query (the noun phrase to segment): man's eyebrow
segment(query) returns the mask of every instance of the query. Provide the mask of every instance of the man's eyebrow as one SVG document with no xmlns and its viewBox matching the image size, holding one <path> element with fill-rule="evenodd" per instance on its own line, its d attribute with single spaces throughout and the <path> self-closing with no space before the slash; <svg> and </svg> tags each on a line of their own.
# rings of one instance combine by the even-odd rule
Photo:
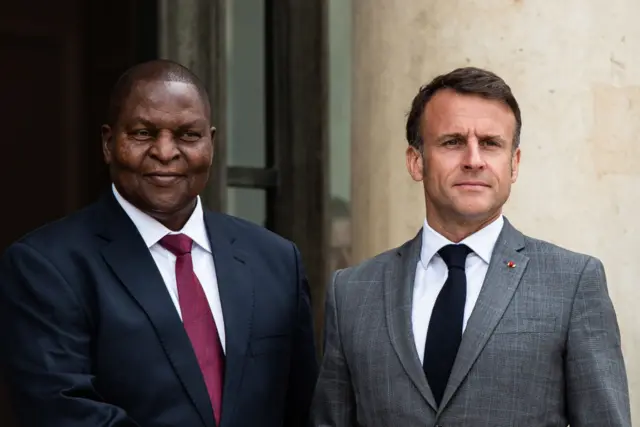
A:
<svg viewBox="0 0 640 427">
<path fill-rule="evenodd" d="M 466 140 L 467 136 L 468 135 L 457 132 L 459 133 L 450 133 L 442 135 L 436 139 L 440 142 L 450 139 L 462 139 Z M 479 135 L 478 139 L 481 141 L 496 140 L 502 143 L 506 143 L 506 141 L 503 137 L 498 134 L 486 134 L 482 135 Z"/>
<path fill-rule="evenodd" d="M 482 141 L 491 140 L 496 140 L 502 143 L 506 143 L 506 141 L 501 135 L 495 134 L 487 134 L 485 135 L 480 135 L 478 139 Z"/>
<path fill-rule="evenodd" d="M 200 127 L 204 125 L 204 120 L 200 119 L 195 119 L 195 120 L 185 123 L 179 126 L 178 129 L 182 130 L 191 128 L 196 127 Z"/>
<path fill-rule="evenodd" d="M 139 117 L 134 117 L 128 121 L 128 126 L 134 126 L 140 124 L 144 125 L 145 127 L 152 128 L 158 128 L 157 124 L 147 119 L 137 116 Z M 205 121 L 201 119 L 197 119 L 181 124 L 176 129 L 183 130 L 195 127 L 200 127 L 205 125 Z"/>
<path fill-rule="evenodd" d="M 449 133 L 439 136 L 437 139 L 439 142 L 450 139 L 466 139 L 467 135 L 460 133 Z"/>
<path fill-rule="evenodd" d="M 152 122 L 144 118 L 140 117 L 133 117 L 129 122 L 130 125 L 139 124 L 141 124 L 145 126 L 145 127 L 154 128 L 157 126 Z"/>
</svg>

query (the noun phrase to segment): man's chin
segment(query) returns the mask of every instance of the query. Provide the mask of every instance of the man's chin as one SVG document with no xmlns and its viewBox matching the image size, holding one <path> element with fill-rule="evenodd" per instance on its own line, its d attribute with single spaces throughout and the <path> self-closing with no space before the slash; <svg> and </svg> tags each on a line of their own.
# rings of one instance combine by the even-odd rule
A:
<svg viewBox="0 0 640 427">
<path fill-rule="evenodd" d="M 183 193 L 180 196 L 167 194 L 165 197 L 160 197 L 156 196 L 147 198 L 146 203 L 146 208 L 150 214 L 151 213 L 165 216 L 174 214 L 195 207 L 195 199 L 191 199 L 185 200 Z"/>
<path fill-rule="evenodd" d="M 457 211 L 459 216 L 464 219 L 465 222 L 472 222 L 474 223 L 486 221 L 496 217 L 499 215 L 499 210 L 497 214 L 496 211 L 492 206 L 482 205 L 466 205 L 458 208 Z"/>
</svg>

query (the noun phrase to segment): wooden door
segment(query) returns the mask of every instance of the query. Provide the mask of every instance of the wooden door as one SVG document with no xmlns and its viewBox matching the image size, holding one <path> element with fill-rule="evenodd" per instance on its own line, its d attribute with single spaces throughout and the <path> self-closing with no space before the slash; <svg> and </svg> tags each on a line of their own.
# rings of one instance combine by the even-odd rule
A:
<svg viewBox="0 0 640 427">
<path fill-rule="evenodd" d="M 0 230 L 0 254 L 11 243 L 29 231 L 68 214 L 96 199 L 110 186 L 107 172 L 102 160 L 100 144 L 100 125 L 104 119 L 110 90 L 118 76 L 135 62 L 155 57 L 157 8 L 155 0 L 22 0 L 3 3 L 0 19 L 0 128 L 2 132 L 2 152 L 0 174 L 3 220 Z M 0 427 L 15 427 L 6 399 L 6 393 L 0 377 Z"/>
<path fill-rule="evenodd" d="M 81 91 L 82 77 L 81 70 L 82 52 L 79 22 L 76 16 L 78 9 L 74 1 L 39 2 L 29 1 L 6 2 L 0 15 L 0 55 L 3 59 L 0 69 L 0 127 L 3 131 L 3 161 L 0 170 L 4 217 L 3 225 L 0 229 L 0 250 L 26 232 L 65 213 L 77 205 L 79 192 L 76 184 L 79 180 L 75 148 L 83 134 Z"/>
</svg>

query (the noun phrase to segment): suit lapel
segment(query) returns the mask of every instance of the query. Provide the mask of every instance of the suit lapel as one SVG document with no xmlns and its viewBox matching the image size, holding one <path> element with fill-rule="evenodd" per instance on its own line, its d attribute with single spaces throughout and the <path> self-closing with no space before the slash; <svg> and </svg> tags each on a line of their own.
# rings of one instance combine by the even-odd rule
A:
<svg viewBox="0 0 640 427">
<path fill-rule="evenodd" d="M 226 425 L 232 421 L 235 409 L 236 397 L 240 390 L 250 337 L 253 317 L 254 299 L 254 281 L 249 267 L 246 263 L 247 257 L 235 244 L 235 236 L 230 235 L 228 220 L 221 215 L 206 211 L 205 218 L 213 254 L 225 328 L 225 377 L 223 395 L 221 425 Z"/>
<path fill-rule="evenodd" d="M 411 318 L 413 293 L 416 267 L 418 262 L 422 240 L 421 232 L 416 237 L 398 249 L 395 259 L 386 270 L 384 283 L 385 303 L 385 313 L 391 342 L 405 370 L 423 397 L 433 409 L 437 411 L 437 405 L 426 379 L 415 345 Z"/>
<path fill-rule="evenodd" d="M 528 262 L 529 258 L 519 252 L 524 248 L 524 237 L 505 219 L 503 229 L 494 248 L 489 267 L 478 299 L 467 324 L 440 408 L 440 412 L 444 409 L 467 375 L 502 317 L 518 286 Z"/>
<path fill-rule="evenodd" d="M 138 231 L 112 195 L 108 195 L 103 202 L 109 215 L 105 223 L 105 228 L 98 233 L 110 241 L 102 250 L 103 257 L 107 263 L 148 317 L 172 366 L 200 415 L 205 426 L 213 427 L 215 423 L 208 393 L 194 352 L 181 320 L 167 291 L 166 286 L 148 249 Z"/>
</svg>

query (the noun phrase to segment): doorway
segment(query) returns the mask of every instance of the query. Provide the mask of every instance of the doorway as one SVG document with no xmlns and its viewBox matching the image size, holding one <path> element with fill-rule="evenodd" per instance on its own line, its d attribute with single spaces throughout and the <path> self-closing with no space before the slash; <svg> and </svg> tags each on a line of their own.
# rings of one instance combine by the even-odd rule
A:
<svg viewBox="0 0 640 427">
<path fill-rule="evenodd" d="M 6 3 L 0 16 L 0 56 L 11 59 L 0 68 L 0 127 L 5 130 L 7 153 L 0 177 L 3 187 L 6 226 L 0 229 L 0 251 L 31 230 L 62 217 L 92 202 L 109 189 L 110 180 L 102 159 L 100 129 L 107 108 L 109 91 L 121 73 L 135 63 L 159 57 L 158 0 L 58 0 L 26 0 Z M 227 164 L 225 133 L 218 142 L 222 160 L 217 160 L 209 193 L 202 196 L 209 207 L 227 211 L 229 192 L 249 192 L 262 198 L 262 217 L 252 219 L 297 244 L 302 255 L 311 289 L 318 344 L 321 331 L 324 290 L 327 277 L 328 197 L 326 125 L 325 30 L 325 2 L 321 0 L 262 0 L 262 33 L 256 38 L 263 43 L 262 81 L 264 92 L 261 111 L 264 126 L 261 137 L 264 162 L 260 164 Z M 221 96 L 227 84 L 222 60 L 209 71 L 218 78 L 213 101 L 226 110 L 226 96 Z M 14 427 L 4 391 L 0 386 L 0 426 Z M 232 0 L 219 0 L 214 2 L 203 1 L 212 15 L 219 17 Z M 224 38 L 215 40 L 221 50 L 226 47 Z"/>
</svg>

